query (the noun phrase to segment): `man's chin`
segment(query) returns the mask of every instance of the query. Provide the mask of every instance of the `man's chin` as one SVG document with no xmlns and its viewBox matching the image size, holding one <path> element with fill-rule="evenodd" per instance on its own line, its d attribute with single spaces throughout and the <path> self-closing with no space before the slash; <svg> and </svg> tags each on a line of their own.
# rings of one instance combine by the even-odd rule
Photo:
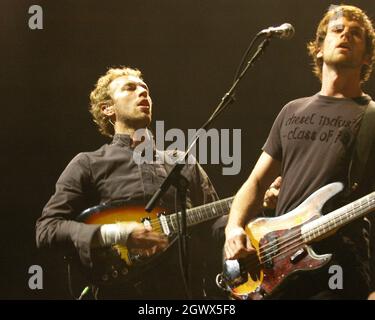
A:
<svg viewBox="0 0 375 320">
<path fill-rule="evenodd" d="M 145 128 L 149 126 L 151 122 L 151 116 L 149 115 L 144 115 L 140 116 L 131 118 L 126 118 L 122 120 L 119 121 L 122 122 L 125 127 L 135 129 L 135 130 Z"/>
<path fill-rule="evenodd" d="M 151 114 L 146 114 L 144 117 L 143 122 L 144 120 L 144 127 L 148 127 L 150 125 L 152 118 Z"/>
<path fill-rule="evenodd" d="M 144 114 L 138 118 L 133 120 L 134 127 L 139 128 L 145 128 L 149 126 L 151 122 L 151 115 L 149 114 Z"/>
<path fill-rule="evenodd" d="M 361 66 L 361 64 L 357 63 L 354 62 L 353 59 L 350 58 L 345 56 L 339 56 L 327 63 L 329 65 L 336 66 L 334 67 L 340 68 L 344 68 L 351 69 L 360 68 Z"/>
</svg>

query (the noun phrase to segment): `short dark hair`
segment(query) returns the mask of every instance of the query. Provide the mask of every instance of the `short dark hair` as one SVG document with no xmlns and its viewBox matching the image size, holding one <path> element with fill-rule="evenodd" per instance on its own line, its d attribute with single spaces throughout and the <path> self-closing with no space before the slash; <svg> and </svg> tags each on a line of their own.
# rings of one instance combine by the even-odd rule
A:
<svg viewBox="0 0 375 320">
<path fill-rule="evenodd" d="M 322 73 L 323 59 L 316 57 L 323 43 L 327 33 L 327 28 L 330 21 L 339 17 L 344 17 L 351 21 L 356 21 L 365 28 L 366 49 L 366 53 L 370 58 L 369 65 L 363 65 L 361 72 L 361 82 L 363 83 L 369 79 L 375 59 L 375 34 L 373 25 L 371 21 L 364 11 L 354 6 L 344 5 L 340 5 L 338 6 L 331 6 L 320 22 L 317 29 L 315 40 L 311 41 L 307 44 L 308 53 L 313 58 L 313 72 L 321 81 Z"/>
</svg>

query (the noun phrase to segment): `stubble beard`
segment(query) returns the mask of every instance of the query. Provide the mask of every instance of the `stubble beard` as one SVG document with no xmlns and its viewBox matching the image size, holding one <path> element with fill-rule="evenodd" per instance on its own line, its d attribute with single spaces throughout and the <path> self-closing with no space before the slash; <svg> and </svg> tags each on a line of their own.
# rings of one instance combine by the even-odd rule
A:
<svg viewBox="0 0 375 320">
<path fill-rule="evenodd" d="M 324 62 L 328 65 L 332 66 L 336 68 L 354 69 L 360 67 L 362 63 L 355 61 L 355 59 L 351 56 L 347 56 L 343 54 L 334 54 L 334 53 L 327 57 Z"/>
<path fill-rule="evenodd" d="M 139 129 L 148 127 L 151 121 L 151 116 L 143 113 L 140 115 L 134 115 L 128 116 L 124 115 L 120 116 L 118 120 L 126 127 L 128 128 Z"/>
</svg>

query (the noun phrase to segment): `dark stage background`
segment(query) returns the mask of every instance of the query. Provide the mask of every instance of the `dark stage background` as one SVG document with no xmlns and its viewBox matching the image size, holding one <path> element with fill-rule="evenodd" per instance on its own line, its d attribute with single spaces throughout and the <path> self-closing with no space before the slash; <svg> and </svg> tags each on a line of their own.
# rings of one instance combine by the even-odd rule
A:
<svg viewBox="0 0 375 320">
<path fill-rule="evenodd" d="M 293 24 L 296 30 L 295 37 L 288 41 L 274 39 L 266 52 L 242 82 L 237 92 L 237 102 L 214 123 L 215 128 L 238 128 L 242 130 L 241 173 L 234 176 L 222 176 L 222 165 L 204 165 L 222 198 L 233 195 L 247 177 L 259 154 L 275 116 L 286 102 L 297 97 L 314 94 L 320 89 L 319 81 L 311 74 L 310 61 L 306 53 L 306 42 L 314 36 L 316 26 L 331 1 L 269 0 L 260 1 L 240 0 L 194 0 L 100 1 L 76 0 L 46 1 L 2 0 L 0 4 L 1 62 L 1 102 L 2 106 L 1 127 L 1 212 L 0 299 L 46 299 L 69 298 L 65 269 L 61 259 L 37 250 L 35 245 L 34 224 L 54 190 L 54 185 L 59 175 L 76 153 L 96 149 L 108 140 L 97 132 L 88 112 L 88 95 L 97 79 L 110 66 L 126 65 L 140 68 L 150 88 L 154 104 L 154 120 L 166 120 L 166 128 L 197 128 L 204 122 L 229 87 L 239 62 L 252 37 L 261 29 L 287 22 Z M 44 273 L 43 290 L 31 290 L 28 286 L 28 267 L 36 264 L 42 266 Z M 28 26 L 28 9 L 33 3 L 43 7 L 43 30 L 30 30 Z M 366 10 L 371 17 L 375 18 L 375 1 L 349 1 Z M 374 78 L 366 85 L 366 92 L 375 96 Z"/>
</svg>

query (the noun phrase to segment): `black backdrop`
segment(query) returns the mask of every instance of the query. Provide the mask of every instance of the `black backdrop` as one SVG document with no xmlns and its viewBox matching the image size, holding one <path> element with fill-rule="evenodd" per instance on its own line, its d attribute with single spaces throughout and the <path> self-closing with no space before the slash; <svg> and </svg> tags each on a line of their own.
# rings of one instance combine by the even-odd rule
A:
<svg viewBox="0 0 375 320">
<path fill-rule="evenodd" d="M 319 82 L 311 73 L 310 61 L 306 53 L 306 42 L 312 38 L 317 24 L 331 1 L 269 0 L 260 1 L 238 0 L 192 0 L 104 1 L 74 0 L 48 1 L 2 0 L 0 5 L 1 63 L 1 182 L 1 262 L 0 299 L 68 298 L 65 269 L 61 261 L 36 250 L 34 230 L 35 221 L 54 190 L 54 185 L 60 173 L 72 157 L 80 151 L 93 150 L 108 141 L 97 132 L 88 112 L 88 95 L 99 75 L 103 74 L 108 66 L 126 65 L 140 68 L 150 88 L 154 103 L 154 120 L 165 120 L 165 128 L 197 128 L 203 123 L 229 87 L 236 68 L 253 35 L 263 28 L 288 22 L 294 25 L 297 34 L 289 41 L 275 39 L 257 64 L 247 75 L 237 92 L 237 102 L 214 123 L 216 128 L 238 128 L 242 130 L 241 173 L 234 176 L 222 176 L 222 165 L 204 165 L 222 198 L 234 194 L 246 178 L 259 154 L 274 118 L 285 103 L 294 98 L 316 93 L 319 89 Z M 44 271 L 43 290 L 31 290 L 28 286 L 28 268 L 33 264 L 41 265 Z M 43 8 L 43 30 L 30 30 L 28 26 L 29 6 L 37 4 Z M 375 18 L 375 1 L 349 1 L 366 10 L 371 17 Z M 366 92 L 375 96 L 374 79 L 366 84 Z"/>
</svg>

